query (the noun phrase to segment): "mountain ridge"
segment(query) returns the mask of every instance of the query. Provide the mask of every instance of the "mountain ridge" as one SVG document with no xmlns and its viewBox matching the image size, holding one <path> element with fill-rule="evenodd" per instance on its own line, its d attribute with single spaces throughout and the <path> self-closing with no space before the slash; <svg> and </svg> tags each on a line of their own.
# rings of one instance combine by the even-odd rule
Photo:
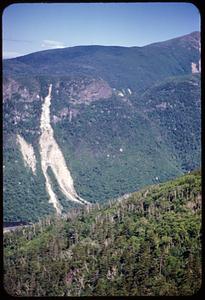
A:
<svg viewBox="0 0 205 300">
<path fill-rule="evenodd" d="M 53 49 L 51 49 L 36 51 L 28 54 L 13 58 L 3 59 L 6 61 L 14 60 L 30 55 L 41 52 L 42 53 L 51 53 L 57 50 L 57 51 L 62 52 L 66 51 L 70 49 L 75 50 L 73 49 L 88 48 L 101 48 L 99 47 L 106 48 L 129 48 L 141 48 L 145 47 L 159 44 L 160 45 L 163 43 L 172 42 L 176 40 L 183 40 L 187 38 L 188 39 L 194 37 L 196 37 L 199 41 L 200 36 L 200 32 L 198 31 L 194 31 L 192 32 L 179 37 L 170 38 L 170 39 L 157 42 L 151 43 L 141 46 L 128 46 L 110 45 L 97 45 L 99 44 L 93 45 L 81 45 L 66 47 L 58 49 L 59 48 Z"/>
<path fill-rule="evenodd" d="M 59 146 L 71 173 L 77 194 L 90 202 L 103 201 L 131 192 L 149 184 L 170 179 L 200 166 L 200 111 L 200 70 L 199 65 L 200 49 L 186 41 L 181 46 L 172 42 L 169 48 L 151 46 L 111 49 L 105 46 L 96 53 L 94 48 L 71 49 L 70 54 L 57 55 L 68 51 L 64 49 L 50 50 L 54 55 L 49 56 L 45 52 L 4 61 L 3 92 L 4 129 L 3 133 L 4 141 L 4 221 L 30 221 L 54 212 L 48 201 L 48 196 L 45 190 L 46 183 L 41 168 L 41 156 L 39 146 L 41 109 L 44 99 L 48 94 L 48 86 L 52 84 L 51 122 L 55 139 Z M 36 176 L 26 167 L 17 140 L 18 134 L 33 147 L 36 159 Z M 52 171 L 48 169 L 54 191 L 65 211 L 69 209 L 68 202 L 62 193 Z M 17 178 L 12 171 L 16 165 Z M 39 191 L 38 195 L 33 186 L 34 182 Z M 24 211 L 19 209 L 24 206 Z M 25 58 L 29 65 L 25 64 Z"/>
</svg>

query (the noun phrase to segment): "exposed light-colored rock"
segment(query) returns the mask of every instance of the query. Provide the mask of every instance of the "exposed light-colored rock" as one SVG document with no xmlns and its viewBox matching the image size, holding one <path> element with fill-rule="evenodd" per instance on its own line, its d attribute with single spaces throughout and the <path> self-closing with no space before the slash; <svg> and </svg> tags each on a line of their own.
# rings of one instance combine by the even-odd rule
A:
<svg viewBox="0 0 205 300">
<path fill-rule="evenodd" d="M 27 143 L 23 137 L 18 134 L 17 135 L 17 142 L 19 143 L 21 152 L 24 160 L 25 165 L 32 169 L 33 174 L 36 174 L 36 159 L 34 150 L 31 144 Z"/>
<path fill-rule="evenodd" d="M 53 204 L 53 205 L 56 210 L 57 214 L 61 214 L 62 208 L 52 188 L 52 184 L 50 178 L 48 174 L 48 167 L 50 166 L 64 195 L 65 195 L 67 199 L 80 204 L 91 204 L 80 197 L 75 190 L 73 180 L 69 171 L 66 165 L 66 163 L 60 148 L 55 140 L 53 130 L 50 124 L 50 110 L 51 98 L 52 84 L 49 87 L 49 92 L 42 106 L 41 123 L 40 122 L 41 134 L 39 144 L 40 145 L 41 163 L 42 170 L 46 180 L 46 187 L 50 198 L 49 202 Z"/>
<path fill-rule="evenodd" d="M 57 115 L 53 115 L 52 120 L 53 123 L 55 124 L 61 121 L 61 118 L 56 116 Z"/>
<path fill-rule="evenodd" d="M 201 71 L 201 59 L 200 57 L 198 63 L 198 67 L 197 69 L 197 64 L 193 62 L 191 64 L 191 69 L 193 74 L 196 73 L 200 73 Z M 200 39 L 198 39 L 200 40 L 196 39 L 194 44 L 193 47 L 198 50 L 200 55 L 201 55 L 201 43 Z"/>
<path fill-rule="evenodd" d="M 199 72 L 201 72 L 201 57 L 199 60 Z M 201 56 L 201 42 L 199 40 L 199 52 Z"/>
<path fill-rule="evenodd" d="M 156 105 L 156 108 L 159 108 L 163 110 L 167 108 L 168 104 L 167 106 L 167 102 L 163 102 L 161 103 Z"/>
<path fill-rule="evenodd" d="M 201 58 L 199 61 L 199 72 L 201 72 Z"/>
<path fill-rule="evenodd" d="M 131 88 L 130 90 L 129 88 L 127 89 L 130 95 L 132 94 Z"/>
<path fill-rule="evenodd" d="M 124 97 L 124 96 L 123 92 L 119 91 L 118 94 L 118 96 L 123 97 Z"/>
<path fill-rule="evenodd" d="M 199 73 L 201 71 L 197 68 L 197 64 L 192 62 L 191 64 L 192 74 L 197 73 Z"/>
<path fill-rule="evenodd" d="M 79 111 L 79 110 L 72 108 L 69 109 L 65 107 L 66 108 L 64 108 L 60 111 L 59 111 L 57 115 L 53 115 L 52 118 L 52 122 L 55 124 L 59 122 L 64 118 L 68 118 L 69 122 L 71 122 L 73 118 L 75 118 L 77 115 Z"/>
</svg>

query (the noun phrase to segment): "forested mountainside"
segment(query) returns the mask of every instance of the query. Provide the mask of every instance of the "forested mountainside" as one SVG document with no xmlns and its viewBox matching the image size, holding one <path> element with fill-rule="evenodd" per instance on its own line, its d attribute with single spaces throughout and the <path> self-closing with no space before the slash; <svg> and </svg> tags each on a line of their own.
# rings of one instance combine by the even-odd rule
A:
<svg viewBox="0 0 205 300">
<path fill-rule="evenodd" d="M 192 295 L 198 292 L 201 286 L 201 175 L 199 170 L 165 183 L 148 186 L 124 199 L 113 201 L 107 204 L 84 207 L 79 210 L 73 209 L 63 218 L 54 218 L 48 217 L 31 226 L 4 234 L 4 287 L 9 294 L 15 296 L 133 296 Z"/>
<path fill-rule="evenodd" d="M 67 168 L 72 179 L 69 185 L 76 198 L 83 199 L 90 203 L 101 203 L 124 194 L 133 192 L 147 185 L 165 181 L 183 174 L 200 166 L 201 144 L 200 45 L 200 32 L 194 32 L 188 35 L 167 41 L 140 47 L 83 46 L 37 52 L 29 55 L 3 61 L 3 124 L 4 218 L 4 222 L 25 221 L 36 221 L 43 216 L 56 213 L 57 206 L 62 215 L 72 208 L 79 206 L 79 202 L 69 201 L 65 189 L 67 184 L 58 170 L 62 169 L 51 157 L 52 149 L 58 149 L 61 165 Z M 49 116 L 50 136 L 53 142 L 50 147 L 46 144 L 49 139 L 42 138 L 43 126 L 48 126 L 42 121 L 43 109 L 51 85 Z M 42 161 L 42 153 L 48 153 L 46 160 Z M 55 198 L 59 205 L 53 205 Z"/>
</svg>

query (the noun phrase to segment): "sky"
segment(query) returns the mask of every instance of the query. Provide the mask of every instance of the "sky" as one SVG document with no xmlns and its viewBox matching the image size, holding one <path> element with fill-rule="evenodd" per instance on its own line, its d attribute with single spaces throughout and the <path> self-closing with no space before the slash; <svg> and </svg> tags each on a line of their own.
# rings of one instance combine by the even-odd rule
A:
<svg viewBox="0 0 205 300">
<path fill-rule="evenodd" d="M 191 3 L 173 3 L 72 3 L 62 4 L 58 3 L 54 4 L 50 3 L 46 4 L 32 3 L 13 4 L 5 8 L 3 12 L 3 58 L 11 58 L 42 50 L 69 47 L 83 45 L 113 45 L 130 47 L 131 46 L 143 46 L 152 43 L 166 40 L 187 34 L 196 31 L 200 31 L 200 14 L 197 8 Z"/>
</svg>

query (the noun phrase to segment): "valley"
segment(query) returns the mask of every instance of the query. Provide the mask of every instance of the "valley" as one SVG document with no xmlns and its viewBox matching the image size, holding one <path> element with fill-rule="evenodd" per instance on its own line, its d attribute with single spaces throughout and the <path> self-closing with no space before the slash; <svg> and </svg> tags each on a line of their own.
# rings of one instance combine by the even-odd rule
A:
<svg viewBox="0 0 205 300">
<path fill-rule="evenodd" d="M 2 11 L 2 72 L 3 174 L 2 227 L 3 257 L 2 298 L 41 298 L 114 297 L 122 299 L 129 297 L 199 297 L 203 295 L 203 237 L 202 214 L 203 210 L 202 117 L 202 99 L 201 82 L 203 70 L 201 59 L 201 41 L 203 32 L 201 24 L 201 3 L 148 3 L 115 2 L 109 3 L 15 3 L 11 5 L 3 0 Z"/>
<path fill-rule="evenodd" d="M 3 145 L 4 222 L 20 221 L 35 222 L 40 218 L 55 214 L 65 215 L 70 209 L 97 203 L 103 204 L 109 200 L 134 192 L 148 185 L 167 181 L 200 167 L 201 161 L 201 117 L 200 70 L 200 36 L 197 31 L 185 36 L 162 42 L 140 47 L 94 46 L 82 46 L 43 51 L 16 58 L 3 61 Z"/>
<path fill-rule="evenodd" d="M 129 297 L 199 297 L 203 295 L 203 237 L 202 214 L 203 210 L 202 119 L 202 99 L 201 82 L 203 70 L 201 59 L 202 20 L 201 3 L 148 3 L 115 2 L 109 3 L 12 3 L 2 2 L 2 123 L 3 157 L 2 242 L 3 272 L 1 298 L 41 298 L 114 297 L 122 299 Z"/>
</svg>

